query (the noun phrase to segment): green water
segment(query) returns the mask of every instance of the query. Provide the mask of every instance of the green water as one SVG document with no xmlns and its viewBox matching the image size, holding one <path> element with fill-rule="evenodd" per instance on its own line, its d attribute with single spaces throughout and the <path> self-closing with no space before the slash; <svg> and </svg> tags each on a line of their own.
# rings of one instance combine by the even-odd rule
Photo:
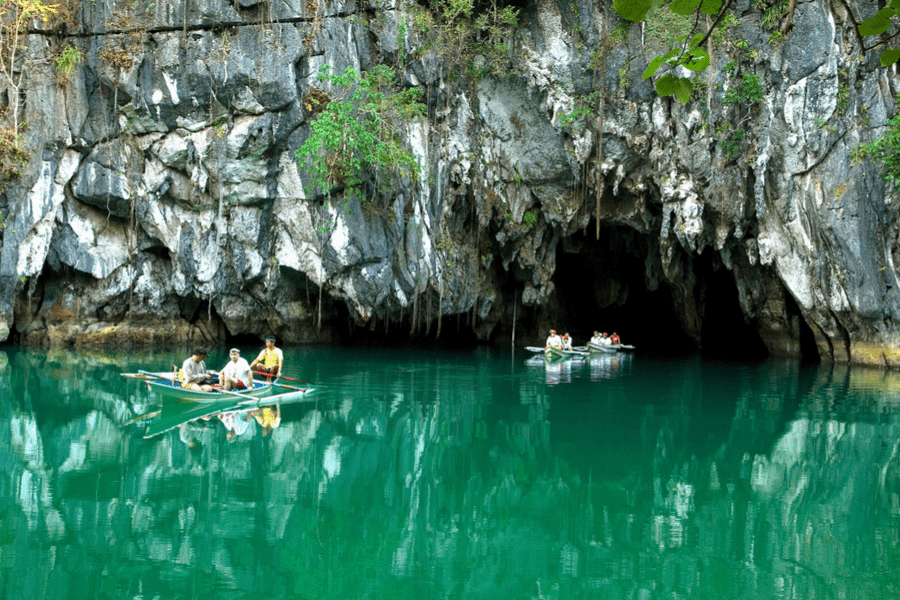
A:
<svg viewBox="0 0 900 600">
<path fill-rule="evenodd" d="M 316 385 L 308 402 L 282 406 L 282 423 L 266 435 L 255 421 L 232 442 L 216 419 L 193 431 L 198 444 L 189 449 L 176 430 L 145 440 L 142 416 L 159 408 L 141 382 L 120 377 L 121 371 L 168 370 L 185 352 L 161 352 L 127 355 L 0 350 L 0 599 L 144 598 L 489 599 L 575 598 L 670 599 L 730 598 L 853 599 L 897 598 L 900 593 L 900 384 L 897 375 L 772 362 L 752 366 L 632 355 L 548 365 L 525 354 L 490 350 L 454 353 L 423 350 L 306 348 L 286 350 L 287 374 Z M 217 349 L 206 362 L 217 369 L 227 361 L 226 349 Z"/>
</svg>

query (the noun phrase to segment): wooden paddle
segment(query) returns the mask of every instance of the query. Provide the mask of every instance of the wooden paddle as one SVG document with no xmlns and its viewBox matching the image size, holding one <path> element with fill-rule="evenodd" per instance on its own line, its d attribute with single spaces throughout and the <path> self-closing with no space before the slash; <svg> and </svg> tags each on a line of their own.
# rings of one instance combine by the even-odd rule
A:
<svg viewBox="0 0 900 600">
<path fill-rule="evenodd" d="M 298 379 L 285 376 L 281 375 L 280 374 L 276 376 L 271 373 L 267 373 L 262 371 L 252 371 L 252 373 L 257 375 L 269 377 L 274 377 L 277 379 L 284 379 L 312 385 L 311 382 L 302 379 Z"/>
</svg>

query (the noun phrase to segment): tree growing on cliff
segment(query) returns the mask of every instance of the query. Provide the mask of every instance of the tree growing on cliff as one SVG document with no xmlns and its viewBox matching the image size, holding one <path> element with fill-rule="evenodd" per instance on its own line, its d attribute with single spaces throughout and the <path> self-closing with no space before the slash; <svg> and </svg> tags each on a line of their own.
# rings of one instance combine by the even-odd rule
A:
<svg viewBox="0 0 900 600">
<path fill-rule="evenodd" d="M 59 12 L 57 6 L 45 4 L 38 0 L 1 0 L 0 5 L 0 70 L 5 84 L 8 106 L 8 116 L 11 120 L 13 131 L 18 134 L 21 90 L 24 79 L 33 63 L 27 56 L 27 47 L 28 27 L 36 21 L 45 21 Z"/>
<path fill-rule="evenodd" d="M 696 78 L 679 76 L 679 67 L 695 72 L 701 72 L 711 65 L 709 53 L 703 47 L 717 29 L 721 29 L 728 20 L 726 17 L 734 0 L 675 0 L 668 2 L 661 0 L 613 0 L 613 10 L 623 19 L 634 22 L 644 22 L 657 11 L 666 10 L 691 20 L 689 32 L 676 38 L 668 50 L 652 59 L 643 74 L 645 79 L 655 76 L 661 69 L 669 71 L 655 80 L 656 91 L 663 97 L 673 95 L 684 104 L 688 102 L 697 86 Z M 839 0 L 854 26 L 861 53 L 881 48 L 880 62 L 884 66 L 890 66 L 900 61 L 900 49 L 886 48 L 891 39 L 900 35 L 900 31 L 868 45 L 864 42 L 864 37 L 879 36 L 895 25 L 893 19 L 900 17 L 900 0 L 890 0 L 889 4 L 874 15 L 861 21 L 857 19 L 848 0 Z M 793 14 L 796 7 L 796 0 L 788 0 L 784 8 L 771 6 L 764 0 L 754 0 L 753 5 L 764 13 L 763 22 L 764 26 L 769 15 L 774 15 L 783 22 L 775 34 L 780 39 L 793 28 Z"/>
<path fill-rule="evenodd" d="M 416 156 L 403 145 L 401 128 L 424 115 L 425 106 L 417 101 L 423 92 L 418 88 L 396 89 L 393 84 L 395 76 L 394 70 L 383 64 L 361 74 L 349 66 L 341 76 L 329 73 L 330 68 L 326 65 L 319 70 L 318 81 L 330 83 L 337 97 L 330 97 L 320 90 L 306 95 L 305 104 L 306 111 L 319 114 L 311 123 L 311 134 L 296 152 L 300 168 L 306 168 L 311 177 L 311 185 L 326 194 L 337 188 L 358 188 L 370 174 L 383 187 L 395 176 L 417 179 L 420 174 L 420 166 Z"/>
</svg>

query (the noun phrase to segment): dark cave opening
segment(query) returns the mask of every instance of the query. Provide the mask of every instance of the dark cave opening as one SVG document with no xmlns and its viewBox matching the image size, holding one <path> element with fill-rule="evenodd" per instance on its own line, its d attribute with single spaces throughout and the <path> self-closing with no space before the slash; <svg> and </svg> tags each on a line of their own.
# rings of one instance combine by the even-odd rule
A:
<svg viewBox="0 0 900 600">
<path fill-rule="evenodd" d="M 557 319 L 555 326 L 557 330 L 570 332 L 576 345 L 586 343 L 595 329 L 608 333 L 617 332 L 624 343 L 636 346 L 642 351 L 671 355 L 700 351 L 704 356 L 759 361 L 769 355 L 754 324 L 745 319 L 738 300 L 738 294 L 732 273 L 713 259 L 711 253 L 694 259 L 693 266 L 697 281 L 695 293 L 703 311 L 699 346 L 685 331 L 676 313 L 673 289 L 665 281 L 659 281 L 655 290 L 648 289 L 645 259 L 653 250 L 649 239 L 627 228 L 611 227 L 601 230 L 598 240 L 591 233 L 573 238 L 558 252 L 555 278 L 557 307 L 548 307 L 548 317 Z"/>
<path fill-rule="evenodd" d="M 754 323 L 745 318 L 739 302 L 737 286 L 732 272 L 726 268 L 716 259 L 712 259 L 709 251 L 694 262 L 696 275 L 703 293 L 703 311 L 701 333 L 701 348 L 703 355 L 712 358 L 733 358 L 745 360 L 761 360 L 768 357 L 769 353 Z"/>
<path fill-rule="evenodd" d="M 567 331 L 573 338 L 575 346 L 585 344 L 596 330 L 610 334 L 616 332 L 625 344 L 633 345 L 642 351 L 667 354 L 680 354 L 695 350 L 695 344 L 684 332 L 675 313 L 671 290 L 664 282 L 654 290 L 647 289 L 644 258 L 649 250 L 645 239 L 634 231 L 625 228 L 613 227 L 601 229 L 599 240 L 591 234 L 576 237 L 558 252 L 554 282 L 556 286 L 556 307 L 549 307 L 548 316 L 556 321 L 552 324 L 560 333 Z M 540 332 L 546 338 L 547 332 Z"/>
</svg>

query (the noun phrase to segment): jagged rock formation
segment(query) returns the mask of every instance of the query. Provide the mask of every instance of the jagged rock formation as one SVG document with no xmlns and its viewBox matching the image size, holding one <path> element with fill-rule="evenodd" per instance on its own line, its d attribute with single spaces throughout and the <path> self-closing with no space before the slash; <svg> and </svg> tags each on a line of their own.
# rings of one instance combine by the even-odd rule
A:
<svg viewBox="0 0 900 600">
<path fill-rule="evenodd" d="M 799 356 L 808 336 L 823 360 L 900 367 L 896 265 L 898 231 L 894 189 L 883 184 L 876 164 L 851 162 L 853 147 L 872 138 L 895 110 L 896 72 L 880 68 L 876 54 L 861 55 L 856 29 L 843 4 L 814 0 L 795 4 L 792 31 L 777 41 L 749 0 L 736 1 L 731 11 L 739 19 L 713 47 L 706 94 L 684 106 L 658 95 L 640 73 L 661 45 L 665 27 L 625 24 L 605 5 L 535 1 L 522 6 L 506 76 L 453 80 L 439 46 L 428 45 L 429 33 L 408 25 L 417 4 L 201 2 L 114 3 L 102 0 L 77 6 L 75 30 L 34 32 L 28 49 L 34 59 L 51 58 L 62 43 L 78 45 L 84 58 L 69 78 L 59 78 L 48 62 L 33 64 L 27 78 L 24 113 L 32 158 L 23 177 L 7 184 L 0 202 L 4 223 L 0 261 L 0 337 L 28 344 L 154 344 L 276 333 L 287 342 L 325 341 L 345 334 L 347 326 L 439 336 L 443 318 L 454 315 L 483 340 L 520 328 L 615 317 L 648 342 L 662 332 L 701 347 L 730 329 L 761 342 L 772 355 Z M 404 135 L 424 167 L 423 179 L 395 188 L 388 199 L 373 201 L 314 195 L 295 157 L 315 114 L 307 101 L 320 66 L 369 68 L 382 62 L 398 66 L 404 84 L 424 88 L 428 120 L 410 125 Z M 752 74 L 762 83 L 759 100 L 729 101 Z M 853 4 L 856 21 L 877 11 L 875 1 Z"/>
</svg>

